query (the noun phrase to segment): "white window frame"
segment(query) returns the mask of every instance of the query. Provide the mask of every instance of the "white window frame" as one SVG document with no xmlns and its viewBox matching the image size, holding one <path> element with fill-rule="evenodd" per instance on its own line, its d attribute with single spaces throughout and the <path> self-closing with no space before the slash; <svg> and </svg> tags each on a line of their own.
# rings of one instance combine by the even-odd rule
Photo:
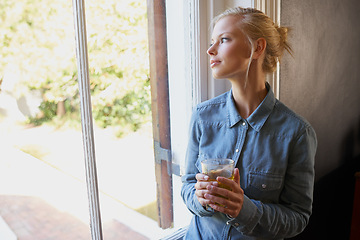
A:
<svg viewBox="0 0 360 240">
<path fill-rule="evenodd" d="M 280 22 L 281 0 L 254 0 L 254 7 L 262 11 L 270 17 L 276 24 L 280 26 Z M 267 80 L 270 84 L 273 90 L 275 97 L 279 99 L 280 97 L 280 65 L 278 61 L 276 71 L 271 74 L 267 75 Z"/>
<path fill-rule="evenodd" d="M 88 61 L 87 36 L 86 31 L 85 4 L 84 0 L 73 0 L 73 8 L 75 32 L 75 40 L 77 60 L 79 85 L 80 101 L 81 108 L 82 130 L 85 165 L 86 178 L 90 216 L 90 227 L 92 240 L 103 240 L 100 208 L 99 195 L 97 177 L 97 172 L 95 156 L 94 136 L 92 116 L 92 109 L 90 91 L 90 83 Z"/>
</svg>

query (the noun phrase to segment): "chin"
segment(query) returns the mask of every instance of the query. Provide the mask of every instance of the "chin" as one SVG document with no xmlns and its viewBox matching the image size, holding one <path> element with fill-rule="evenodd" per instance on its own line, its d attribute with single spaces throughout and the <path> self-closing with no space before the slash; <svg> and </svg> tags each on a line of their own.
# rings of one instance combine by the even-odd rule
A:
<svg viewBox="0 0 360 240">
<path fill-rule="evenodd" d="M 212 71 L 212 75 L 214 79 L 221 79 L 223 78 L 219 75 L 213 72 Z"/>
<path fill-rule="evenodd" d="M 225 79 L 227 78 L 223 76 L 215 75 L 213 73 L 212 77 L 213 75 L 213 78 L 217 80 Z"/>
</svg>

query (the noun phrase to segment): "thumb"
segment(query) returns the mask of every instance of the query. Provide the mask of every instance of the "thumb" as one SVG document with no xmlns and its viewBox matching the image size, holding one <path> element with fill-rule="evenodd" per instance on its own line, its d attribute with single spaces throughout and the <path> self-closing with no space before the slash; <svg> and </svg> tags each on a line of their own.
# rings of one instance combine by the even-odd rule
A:
<svg viewBox="0 0 360 240">
<path fill-rule="evenodd" d="M 234 181 L 238 184 L 240 185 L 240 175 L 239 170 L 240 169 L 236 168 L 234 170 Z"/>
</svg>

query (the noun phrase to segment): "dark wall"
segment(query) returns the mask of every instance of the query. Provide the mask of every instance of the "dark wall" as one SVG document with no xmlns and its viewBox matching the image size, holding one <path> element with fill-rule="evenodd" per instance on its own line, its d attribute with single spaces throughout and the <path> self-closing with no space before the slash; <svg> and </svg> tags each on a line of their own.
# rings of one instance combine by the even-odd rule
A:
<svg viewBox="0 0 360 240">
<path fill-rule="evenodd" d="M 325 237 L 333 237 L 330 239 L 349 239 L 349 235 L 353 200 L 354 182 L 354 173 L 360 169 L 360 105 L 360 0 L 329 0 L 325 1 L 315 0 L 283 0 L 281 10 L 281 25 L 293 27 L 289 37 L 294 53 L 294 58 L 288 55 L 284 56 L 280 71 L 280 100 L 295 111 L 306 118 L 312 125 L 317 133 L 318 143 L 315 166 L 316 176 L 313 211 L 313 215 L 306 230 L 295 239 L 328 239 Z"/>
</svg>

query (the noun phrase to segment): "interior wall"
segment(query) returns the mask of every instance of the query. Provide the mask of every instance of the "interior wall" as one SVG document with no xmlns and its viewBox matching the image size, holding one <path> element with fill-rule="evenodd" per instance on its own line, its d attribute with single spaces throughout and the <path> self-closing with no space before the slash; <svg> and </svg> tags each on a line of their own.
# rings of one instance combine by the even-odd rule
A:
<svg viewBox="0 0 360 240">
<path fill-rule="evenodd" d="M 343 163 L 345 155 L 357 155 L 360 147 L 346 141 L 350 138 L 356 138 L 355 132 L 359 130 L 360 118 L 360 38 L 359 23 L 360 2 L 356 0 L 346 0 L 342 1 L 332 0 L 322 1 L 304 0 L 300 1 L 292 0 L 282 1 L 281 18 L 281 25 L 293 27 L 289 38 L 294 51 L 294 58 L 286 55 L 281 66 L 280 99 L 285 103 L 308 119 L 315 129 L 318 136 L 319 144 L 316 160 L 317 180 Z M 352 153 L 344 151 L 353 151 Z"/>
<path fill-rule="evenodd" d="M 318 143 L 315 166 L 316 178 L 314 197 L 314 212 L 309 225 L 304 234 L 300 235 L 297 239 L 315 239 L 319 236 L 323 237 L 329 234 L 335 239 L 348 239 L 351 217 L 354 177 L 354 171 L 359 170 L 360 138 L 360 35 L 359 21 L 360 2 L 356 0 L 329 0 L 325 1 L 303 0 L 283 0 L 281 8 L 281 25 L 293 27 L 288 38 L 294 51 L 294 57 L 285 54 L 280 71 L 280 100 L 308 120 L 312 125 L 317 133 Z"/>
</svg>

